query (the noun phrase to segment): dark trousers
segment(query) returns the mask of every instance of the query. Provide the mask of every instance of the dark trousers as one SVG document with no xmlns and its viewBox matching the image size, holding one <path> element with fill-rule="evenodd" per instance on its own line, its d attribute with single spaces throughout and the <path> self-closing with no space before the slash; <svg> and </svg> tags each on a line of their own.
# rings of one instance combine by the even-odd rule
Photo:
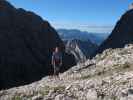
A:
<svg viewBox="0 0 133 100">
<path fill-rule="evenodd" d="M 53 65 L 54 69 L 54 75 L 59 75 L 61 65 L 60 67 L 60 64 L 55 64 Z"/>
</svg>

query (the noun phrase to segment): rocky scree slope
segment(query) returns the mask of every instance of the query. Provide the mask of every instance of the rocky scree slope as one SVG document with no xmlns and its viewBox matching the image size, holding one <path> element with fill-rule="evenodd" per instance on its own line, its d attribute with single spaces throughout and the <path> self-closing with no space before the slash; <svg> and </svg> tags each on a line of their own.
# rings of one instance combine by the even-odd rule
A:
<svg viewBox="0 0 133 100">
<path fill-rule="evenodd" d="M 53 50 L 56 46 L 60 46 L 62 51 L 63 51 L 63 61 L 64 67 L 60 70 L 63 71 L 74 65 L 74 57 L 71 55 L 66 54 L 65 51 L 64 45 L 54 28 L 46 21 L 44 20 L 39 16 L 32 12 L 21 9 L 22 8 L 17 9 L 5 0 L 0 0 L 0 48 L 1 46 L 0 53 L 0 89 L 7 88 L 20 85 L 29 83 L 40 79 L 46 75 L 51 74 L 53 70 L 50 65 L 51 61 L 51 55 Z"/>
<path fill-rule="evenodd" d="M 133 44 L 129 44 L 124 47 L 125 48 L 111 49 L 105 50 L 102 54 L 98 54 L 96 57 L 91 60 L 89 60 L 82 64 L 73 67 L 66 72 L 60 74 L 60 79 L 51 78 L 50 76 L 46 77 L 39 81 L 31 84 L 6 90 L 4 90 L 0 91 L 0 100 L 52 100 L 133 100 Z"/>
</svg>

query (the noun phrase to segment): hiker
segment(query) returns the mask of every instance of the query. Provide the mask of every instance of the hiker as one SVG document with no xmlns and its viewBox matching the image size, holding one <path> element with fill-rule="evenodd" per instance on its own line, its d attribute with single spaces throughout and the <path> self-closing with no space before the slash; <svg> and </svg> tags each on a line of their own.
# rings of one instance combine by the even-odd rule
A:
<svg viewBox="0 0 133 100">
<path fill-rule="evenodd" d="M 58 76 L 57 77 L 59 76 L 59 72 L 62 65 L 62 54 L 59 49 L 59 47 L 56 47 L 53 53 L 52 58 L 52 65 L 54 69 L 54 76 Z"/>
</svg>

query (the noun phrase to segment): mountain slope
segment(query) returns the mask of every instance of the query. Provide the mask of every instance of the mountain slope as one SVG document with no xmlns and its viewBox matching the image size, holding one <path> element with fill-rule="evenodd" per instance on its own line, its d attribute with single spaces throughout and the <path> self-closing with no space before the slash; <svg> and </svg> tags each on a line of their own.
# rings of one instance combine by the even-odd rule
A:
<svg viewBox="0 0 133 100">
<path fill-rule="evenodd" d="M 0 98 L 1 100 L 18 99 L 22 99 L 43 100 L 133 100 L 133 83 L 132 85 L 133 79 L 133 45 L 128 45 L 124 47 L 126 48 L 110 49 L 109 49 L 105 51 L 101 54 L 96 56 L 94 59 L 86 61 L 86 62 L 80 65 L 76 66 L 73 67 L 66 72 L 60 75 L 60 80 L 58 79 L 47 77 L 44 78 L 40 81 L 25 86 L 14 88 L 7 90 L 0 91 Z"/>
<path fill-rule="evenodd" d="M 65 50 L 64 45 L 62 41 L 53 27 L 46 21 L 45 21 L 39 16 L 32 12 L 27 11 L 23 9 L 17 9 L 5 0 L 0 0 L 0 48 L 1 46 L 0 53 L 0 89 L 5 88 L 7 88 L 20 85 L 29 83 L 33 81 L 38 80 L 42 77 L 46 75 L 50 74 L 54 71 L 53 70 L 50 63 L 51 63 L 51 57 L 53 49 L 57 46 L 59 46 L 63 52 L 63 62 L 64 66 L 62 70 L 64 70 L 68 68 L 73 65 L 74 65 L 74 59 L 72 55 L 65 54 Z"/>
<path fill-rule="evenodd" d="M 126 12 L 117 23 L 114 29 L 111 34 L 107 39 L 107 40 L 104 41 L 101 45 L 98 50 L 98 53 L 100 53 L 106 49 L 111 48 L 117 48 L 124 47 L 125 44 L 133 43 L 133 10 L 130 10 Z"/>
</svg>

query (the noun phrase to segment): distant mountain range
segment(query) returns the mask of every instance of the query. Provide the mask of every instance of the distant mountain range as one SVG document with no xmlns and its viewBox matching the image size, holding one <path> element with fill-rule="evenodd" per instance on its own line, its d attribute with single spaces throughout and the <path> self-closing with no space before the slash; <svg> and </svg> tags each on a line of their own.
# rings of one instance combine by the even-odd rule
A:
<svg viewBox="0 0 133 100">
<path fill-rule="evenodd" d="M 96 44 L 99 45 L 107 38 L 109 34 L 107 33 L 90 33 L 86 31 L 81 31 L 77 29 L 57 29 L 57 31 L 62 39 L 64 40 L 68 40 L 77 39 L 82 41 L 86 41 L 90 40 L 91 42 Z"/>
<path fill-rule="evenodd" d="M 57 31 L 60 36 L 64 42 L 64 43 L 66 47 L 67 52 L 68 52 L 74 55 L 75 58 L 77 63 L 84 61 L 89 58 L 95 53 L 98 48 L 98 44 L 99 45 L 107 38 L 109 34 L 103 33 L 90 33 L 86 31 L 82 31 L 75 29 L 58 29 Z"/>
</svg>

